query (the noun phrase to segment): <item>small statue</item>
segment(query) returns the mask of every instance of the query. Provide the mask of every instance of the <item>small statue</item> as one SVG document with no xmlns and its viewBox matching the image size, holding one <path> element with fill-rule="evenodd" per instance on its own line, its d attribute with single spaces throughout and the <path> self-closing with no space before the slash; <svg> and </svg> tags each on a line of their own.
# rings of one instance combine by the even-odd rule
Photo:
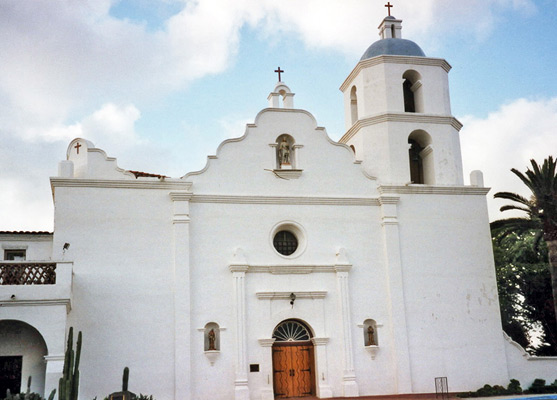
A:
<svg viewBox="0 0 557 400">
<path fill-rule="evenodd" d="M 214 329 L 211 329 L 208 334 L 209 345 L 208 348 L 209 351 L 214 350 L 216 350 L 215 341 L 216 343 L 216 335 Z"/>
<path fill-rule="evenodd" d="M 287 138 L 283 138 L 279 146 L 279 160 L 281 165 L 286 164 L 290 164 L 290 147 L 286 139 Z"/>
<path fill-rule="evenodd" d="M 376 345 L 374 333 L 375 332 L 373 327 L 370 325 L 367 330 L 368 338 L 368 344 L 369 346 Z"/>
</svg>

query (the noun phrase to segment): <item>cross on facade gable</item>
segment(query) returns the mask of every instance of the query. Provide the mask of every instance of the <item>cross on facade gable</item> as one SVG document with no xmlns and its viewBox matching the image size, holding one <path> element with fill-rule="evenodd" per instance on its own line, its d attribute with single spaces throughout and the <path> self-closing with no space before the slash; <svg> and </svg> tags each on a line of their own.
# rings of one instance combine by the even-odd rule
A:
<svg viewBox="0 0 557 400">
<path fill-rule="evenodd" d="M 394 6 L 390 4 L 390 1 L 384 6 L 388 8 L 388 16 L 391 16 L 391 10 L 390 10 L 393 6 L 394 8 Z"/>
<path fill-rule="evenodd" d="M 79 148 L 83 146 L 78 142 L 78 143 L 73 147 L 77 149 L 77 154 L 79 154 Z"/>
<path fill-rule="evenodd" d="M 278 74 L 278 79 L 280 83 L 281 81 L 281 73 L 285 71 L 283 70 L 281 70 L 279 66 L 278 69 L 273 72 L 279 73 Z"/>
</svg>

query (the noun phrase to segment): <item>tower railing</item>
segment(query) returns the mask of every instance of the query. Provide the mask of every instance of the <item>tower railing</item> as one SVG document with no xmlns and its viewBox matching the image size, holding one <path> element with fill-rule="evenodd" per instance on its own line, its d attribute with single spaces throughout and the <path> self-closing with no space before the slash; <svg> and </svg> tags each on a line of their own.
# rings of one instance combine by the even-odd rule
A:
<svg viewBox="0 0 557 400">
<path fill-rule="evenodd" d="M 0 262 L 0 285 L 56 285 L 56 263 L 18 261 L 16 262 Z"/>
</svg>

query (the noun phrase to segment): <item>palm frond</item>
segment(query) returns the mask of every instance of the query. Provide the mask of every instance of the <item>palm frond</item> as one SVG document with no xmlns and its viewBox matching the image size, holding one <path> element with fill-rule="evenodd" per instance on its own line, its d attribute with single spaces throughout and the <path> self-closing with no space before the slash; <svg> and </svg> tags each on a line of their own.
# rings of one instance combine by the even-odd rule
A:
<svg viewBox="0 0 557 400">
<path fill-rule="evenodd" d="M 529 208 L 519 206 L 511 205 L 505 205 L 504 207 L 503 205 L 500 209 L 501 212 L 509 210 L 516 210 L 523 211 L 529 214 L 531 214 L 531 211 L 533 211 Z"/>
<path fill-rule="evenodd" d="M 528 207 L 530 207 L 532 204 L 531 200 L 529 200 L 519 194 L 511 192 L 498 192 L 494 194 L 494 198 L 499 198 L 514 201 L 522 204 Z"/>
<path fill-rule="evenodd" d="M 529 231 L 542 229 L 542 225 L 540 220 L 536 218 L 510 218 L 506 219 L 502 219 L 494 221 L 490 223 L 490 228 L 493 236 L 499 236 L 503 237 L 509 234 L 514 233 L 520 234 Z"/>
</svg>

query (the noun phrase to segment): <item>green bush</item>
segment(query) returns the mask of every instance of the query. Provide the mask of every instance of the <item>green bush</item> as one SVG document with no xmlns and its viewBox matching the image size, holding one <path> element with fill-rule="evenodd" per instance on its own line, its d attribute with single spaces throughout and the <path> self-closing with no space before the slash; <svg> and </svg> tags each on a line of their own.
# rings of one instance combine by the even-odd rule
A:
<svg viewBox="0 0 557 400">
<path fill-rule="evenodd" d="M 521 388 L 520 383 L 519 381 L 515 379 L 511 379 L 507 389 L 508 394 L 516 395 L 521 394 L 523 393 L 523 389 Z"/>
<path fill-rule="evenodd" d="M 557 393 L 557 379 L 551 384 L 546 386 L 546 382 L 544 379 L 536 378 L 532 384 L 526 392 L 526 393 L 537 394 L 553 393 Z"/>
<path fill-rule="evenodd" d="M 484 397 L 497 396 L 501 396 L 513 394 L 522 394 L 522 389 L 519 381 L 515 379 L 512 379 L 506 389 L 505 387 L 498 385 L 492 386 L 488 384 L 484 385 L 483 387 L 474 392 L 466 392 L 458 394 L 458 397 L 465 398 Z"/>
</svg>

